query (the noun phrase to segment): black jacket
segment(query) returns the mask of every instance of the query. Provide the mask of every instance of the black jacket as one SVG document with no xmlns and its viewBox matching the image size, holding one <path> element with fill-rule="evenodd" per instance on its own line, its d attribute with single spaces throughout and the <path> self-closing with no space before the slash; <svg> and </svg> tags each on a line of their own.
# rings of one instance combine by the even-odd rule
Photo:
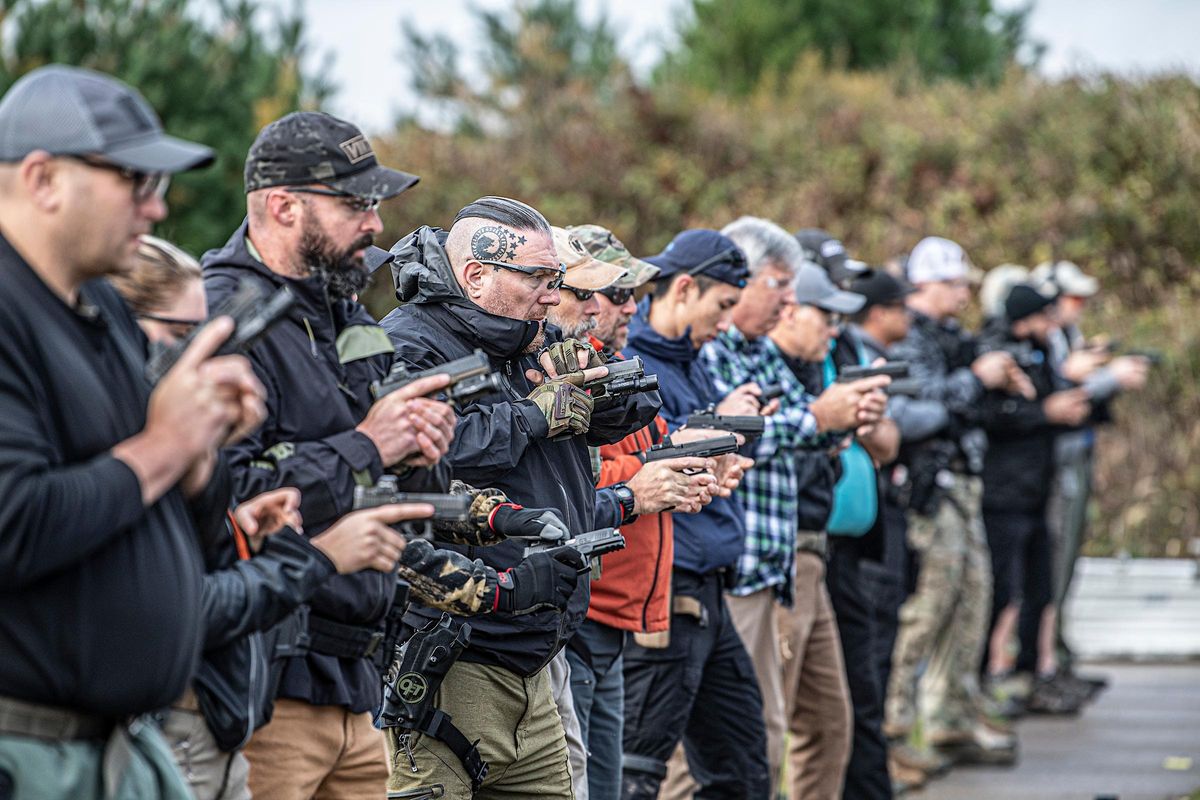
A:
<svg viewBox="0 0 1200 800">
<path fill-rule="evenodd" d="M 302 492 L 301 510 L 307 536 L 318 534 L 351 509 L 356 479 L 377 481 L 383 469 L 375 444 L 354 429 L 371 406 L 370 383 L 386 374 L 392 362 L 391 346 L 363 305 L 346 300 L 329 301 L 322 286 L 313 279 L 288 279 L 271 271 L 247 250 L 245 222 L 222 249 L 206 253 L 202 260 L 209 305 L 213 309 L 244 280 L 257 281 L 270 291 L 287 284 L 297 299 L 286 320 L 274 328 L 251 352 L 249 358 L 266 389 L 268 417 L 261 429 L 228 451 L 238 500 L 281 486 L 294 486 Z M 380 698 L 379 675 L 367 659 L 342 659 L 312 652 L 304 658 L 289 659 L 280 685 L 280 696 L 362 712 L 375 708 Z M 381 622 L 393 599 L 395 578 L 372 570 L 326 579 L 311 600 L 311 614 L 347 624 L 373 628 Z M 445 491 L 448 484 L 445 469 L 413 471 L 401 484 L 409 491 Z"/>
<path fill-rule="evenodd" d="M 269 721 L 274 697 L 271 656 L 263 632 L 279 622 L 306 601 L 323 581 L 336 572 L 332 563 L 303 536 L 288 528 L 267 538 L 261 551 L 247 560 L 238 560 L 233 540 L 223 524 L 205 543 L 206 573 L 202 593 L 205 632 L 203 655 L 193 684 L 204 718 L 222 750 L 233 751 L 243 747 L 255 729 Z"/>
<path fill-rule="evenodd" d="M 0 237 L 0 695 L 97 714 L 123 717 L 164 706 L 181 696 L 196 667 L 201 645 L 201 553 L 187 505 L 178 490 L 171 490 L 149 508 L 143 507 L 139 482 L 131 469 L 110 454 L 111 447 L 143 429 L 150 388 L 144 377 L 145 340 L 117 292 L 103 280 L 85 285 L 76 308 L 69 307 L 40 280 L 7 241 Z M 215 490 L 200 500 L 204 504 L 226 502 Z"/>
<path fill-rule="evenodd" d="M 435 230 L 422 227 L 396 245 L 397 258 L 392 267 L 402 305 L 380 321 L 396 348 L 396 357 L 414 370 L 424 369 L 483 350 L 506 380 L 506 393 L 459 409 L 455 436 L 445 460 L 455 477 L 473 485 L 499 488 L 513 501 L 527 506 L 555 508 L 573 533 L 594 529 L 595 491 L 587 446 L 614 443 L 651 422 L 660 405 L 656 393 L 639 395 L 593 414 L 589 434 L 552 442 L 546 439 L 547 421 L 533 402 L 524 398 L 535 388 L 525 376 L 525 368 L 538 367 L 534 356 L 521 353 L 535 337 L 538 324 L 491 315 L 466 299 L 453 275 Z M 590 595 L 589 581 L 584 575 L 565 615 L 547 611 L 519 616 L 497 614 L 472 619 L 472 640 L 463 660 L 497 665 L 526 676 L 537 673 L 559 651 L 585 617 Z M 523 557 L 524 543 L 512 542 L 485 548 L 455 547 L 499 570 L 515 566 Z M 414 604 L 414 613 L 430 617 L 438 614 Z M 546 340 L 556 340 L 557 329 L 550 327 Z"/>
<path fill-rule="evenodd" d="M 1054 444 L 1056 437 L 1071 428 L 1052 424 L 1047 420 L 1041 403 L 1050 394 L 1067 386 L 1057 376 L 1045 347 L 1030 341 L 1020 342 L 1010 335 L 1008 324 L 994 320 L 982 333 L 980 343 L 982 350 L 1008 349 L 1019 354 L 1018 361 L 1036 390 L 1036 399 L 1031 401 L 1019 396 L 993 391 L 986 392 L 980 405 L 981 417 L 989 442 L 983 473 L 983 507 L 988 510 L 1044 513 L 1055 473 Z"/>
</svg>

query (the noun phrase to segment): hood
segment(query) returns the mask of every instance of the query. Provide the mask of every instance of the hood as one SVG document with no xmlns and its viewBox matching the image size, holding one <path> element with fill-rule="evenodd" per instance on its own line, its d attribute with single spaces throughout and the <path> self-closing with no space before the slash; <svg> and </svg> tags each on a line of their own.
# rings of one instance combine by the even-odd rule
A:
<svg viewBox="0 0 1200 800">
<path fill-rule="evenodd" d="M 494 357 L 507 360 L 519 357 L 536 336 L 539 329 L 539 322 L 508 318 L 489 313 L 467 298 L 455 277 L 444 246 L 447 233 L 438 227 L 422 226 L 395 243 L 390 251 L 395 257 L 390 267 L 396 289 L 396 297 L 400 302 L 423 305 L 457 335 Z M 553 326 L 547 326 L 547 344 L 555 340 Z"/>
<path fill-rule="evenodd" d="M 680 337 L 668 338 L 651 327 L 648 319 L 651 297 L 646 297 L 639 303 L 637 312 L 630 323 L 629 334 L 629 344 L 632 348 L 669 362 L 688 363 L 694 360 L 698 352 L 690 340 L 690 328 L 686 329 Z"/>
</svg>

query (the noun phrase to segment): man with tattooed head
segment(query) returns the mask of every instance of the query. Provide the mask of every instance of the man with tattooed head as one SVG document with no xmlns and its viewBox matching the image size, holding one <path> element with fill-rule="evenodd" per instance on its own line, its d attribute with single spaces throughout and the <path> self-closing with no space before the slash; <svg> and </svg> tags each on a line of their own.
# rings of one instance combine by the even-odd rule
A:
<svg viewBox="0 0 1200 800">
<path fill-rule="evenodd" d="M 558 327 L 546 323 L 548 312 L 560 302 L 559 288 L 578 254 L 557 251 L 551 228 L 540 212 L 517 200 L 486 196 L 461 209 L 448 233 L 422 226 L 391 248 L 392 271 L 402 305 L 382 320 L 400 361 L 412 369 L 424 369 L 483 350 L 504 380 L 504 390 L 457 408 L 455 432 L 446 457 L 453 477 L 477 485 L 496 486 L 518 503 L 554 508 L 574 535 L 595 529 L 595 491 L 588 446 L 616 442 L 651 422 L 660 403 L 656 392 L 594 404 L 580 383 L 606 374 L 602 357 L 583 341 L 563 338 Z M 585 618 L 590 594 L 589 578 L 583 574 L 565 612 L 541 611 L 525 615 L 499 613 L 471 620 L 471 642 L 443 681 L 437 703 L 469 741 L 474 741 L 491 771 L 475 788 L 450 746 L 429 736 L 396 737 L 389 789 L 418 795 L 441 784 L 445 798 L 568 798 L 572 796 L 563 731 L 546 668 Z M 513 542 L 470 552 L 500 571 L 522 563 L 523 545 Z M 414 604 L 410 617 L 435 618 L 437 613 Z"/>
</svg>

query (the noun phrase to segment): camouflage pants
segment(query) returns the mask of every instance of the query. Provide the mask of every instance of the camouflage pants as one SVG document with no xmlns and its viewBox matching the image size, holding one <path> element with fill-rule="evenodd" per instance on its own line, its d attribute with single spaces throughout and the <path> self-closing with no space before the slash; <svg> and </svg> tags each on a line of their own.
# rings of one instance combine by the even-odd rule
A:
<svg viewBox="0 0 1200 800">
<path fill-rule="evenodd" d="M 919 686 L 926 733 L 970 730 L 981 709 L 977 674 L 987 635 L 992 591 L 990 559 L 980 513 L 981 483 L 977 478 L 958 477 L 934 517 L 908 513 L 908 542 L 920 557 L 920 571 L 916 590 L 901 607 L 886 704 L 886 728 L 892 736 L 911 730 L 917 715 L 918 673 L 922 663 L 926 665 Z"/>
</svg>

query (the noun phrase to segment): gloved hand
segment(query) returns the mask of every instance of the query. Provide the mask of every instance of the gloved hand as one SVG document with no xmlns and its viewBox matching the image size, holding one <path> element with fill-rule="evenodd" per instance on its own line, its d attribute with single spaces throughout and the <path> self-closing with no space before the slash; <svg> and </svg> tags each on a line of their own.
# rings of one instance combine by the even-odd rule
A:
<svg viewBox="0 0 1200 800">
<path fill-rule="evenodd" d="M 498 573 L 497 595 L 494 609 L 518 615 L 525 614 L 544 609 L 561 611 L 565 609 L 578 583 L 579 574 L 587 569 L 582 555 L 572 547 L 562 547 L 549 550 L 532 553 L 517 567 Z"/>
<path fill-rule="evenodd" d="M 489 516 L 488 522 L 490 529 L 506 537 L 518 537 L 536 539 L 543 541 L 561 541 L 569 538 L 569 533 L 565 524 L 553 509 L 537 508 L 526 508 L 513 503 L 505 503 L 496 506 Z"/>
<path fill-rule="evenodd" d="M 594 349 L 590 343 L 575 339 L 569 338 L 546 347 L 543 353 L 548 355 L 555 374 L 550 377 L 560 377 L 581 371 L 578 351 L 583 351 L 587 353 L 587 361 L 581 369 L 586 369 L 601 366 L 605 363 L 605 359 Z"/>
<path fill-rule="evenodd" d="M 553 438 L 563 433 L 580 434 L 587 432 L 593 407 L 593 400 L 587 392 L 569 383 L 559 380 L 550 380 L 534 389 L 528 396 L 541 410 L 549 425 L 548 438 Z"/>
</svg>

